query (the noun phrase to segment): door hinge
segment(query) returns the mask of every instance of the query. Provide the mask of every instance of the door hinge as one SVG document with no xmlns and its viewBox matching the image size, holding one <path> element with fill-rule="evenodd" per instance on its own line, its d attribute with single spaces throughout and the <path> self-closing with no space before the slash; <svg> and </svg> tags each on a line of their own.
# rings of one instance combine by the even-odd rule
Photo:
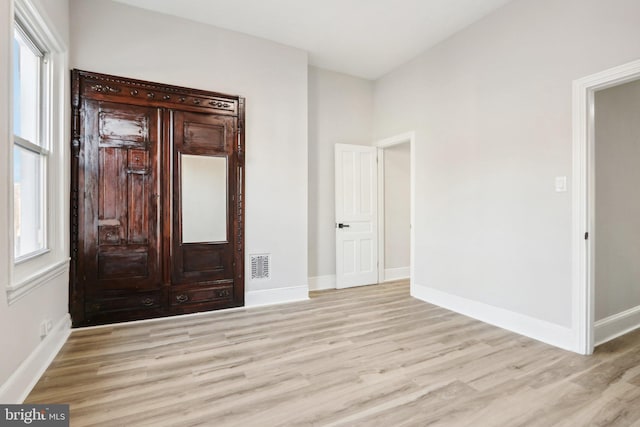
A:
<svg viewBox="0 0 640 427">
<path fill-rule="evenodd" d="M 589 236 L 589 233 L 587 232 L 585 232 L 584 237 L 585 240 L 588 240 Z"/>
</svg>

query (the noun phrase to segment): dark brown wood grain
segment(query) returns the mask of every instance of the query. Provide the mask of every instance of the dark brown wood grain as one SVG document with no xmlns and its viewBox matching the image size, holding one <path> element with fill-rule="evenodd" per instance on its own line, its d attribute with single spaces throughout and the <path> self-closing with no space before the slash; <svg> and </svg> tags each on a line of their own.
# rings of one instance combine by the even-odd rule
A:
<svg viewBox="0 0 640 427">
<path fill-rule="evenodd" d="M 232 226 L 236 211 L 235 192 L 230 190 L 227 203 L 227 238 L 222 242 L 183 243 L 181 234 L 182 226 L 181 204 L 182 190 L 180 185 L 181 165 L 180 154 L 218 156 L 227 158 L 228 166 L 228 189 L 236 188 L 236 173 L 238 166 L 238 160 L 234 148 L 234 142 L 237 119 L 232 117 L 186 112 L 175 112 L 173 119 L 173 210 L 172 259 L 172 283 L 176 284 L 233 279 L 233 269 L 234 247 Z"/>
<path fill-rule="evenodd" d="M 162 316 L 244 305 L 244 231 L 244 99 L 240 97 L 74 70 L 72 76 L 71 240 L 70 309 L 74 326 L 89 325 Z M 227 238 L 222 242 L 182 243 L 180 154 L 189 154 L 226 157 L 228 166 Z"/>
</svg>

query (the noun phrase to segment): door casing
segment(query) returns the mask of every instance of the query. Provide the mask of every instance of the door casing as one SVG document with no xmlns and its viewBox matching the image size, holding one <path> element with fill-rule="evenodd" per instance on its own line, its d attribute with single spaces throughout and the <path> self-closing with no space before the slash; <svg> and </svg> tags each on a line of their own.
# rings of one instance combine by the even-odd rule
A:
<svg viewBox="0 0 640 427">
<path fill-rule="evenodd" d="M 595 295 L 595 274 L 594 250 L 597 239 L 594 220 L 595 206 L 595 125 L 594 103 L 595 92 L 601 90 L 640 79 L 640 60 L 631 62 L 573 81 L 573 160 L 572 225 L 572 329 L 574 340 L 571 346 L 577 353 L 588 355 L 593 353 L 594 347 Z"/>
<path fill-rule="evenodd" d="M 378 282 L 381 283 L 385 281 L 385 211 L 384 178 L 385 174 L 384 161 L 384 149 L 402 144 L 408 143 L 410 147 L 410 275 L 410 279 L 414 277 L 414 226 L 415 170 L 414 151 L 415 131 L 405 132 L 376 142 L 376 146 L 378 151 L 378 265 Z"/>
</svg>

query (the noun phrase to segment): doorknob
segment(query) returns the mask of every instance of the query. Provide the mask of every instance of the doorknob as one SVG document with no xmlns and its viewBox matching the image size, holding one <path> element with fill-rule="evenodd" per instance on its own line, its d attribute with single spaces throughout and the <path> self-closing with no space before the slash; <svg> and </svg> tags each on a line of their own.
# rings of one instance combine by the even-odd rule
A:
<svg viewBox="0 0 640 427">
<path fill-rule="evenodd" d="M 348 224 L 338 223 L 338 228 L 342 229 L 343 228 L 347 228 L 351 226 Z"/>
</svg>

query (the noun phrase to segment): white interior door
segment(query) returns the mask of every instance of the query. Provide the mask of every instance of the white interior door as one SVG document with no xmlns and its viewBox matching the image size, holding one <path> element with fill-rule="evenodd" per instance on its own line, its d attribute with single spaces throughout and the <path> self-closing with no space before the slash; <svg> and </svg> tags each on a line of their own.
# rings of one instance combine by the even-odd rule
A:
<svg viewBox="0 0 640 427">
<path fill-rule="evenodd" d="M 377 283 L 378 274 L 377 255 L 377 149 L 373 147 L 341 144 L 335 144 L 335 172 L 336 242 L 336 282 L 337 288 L 342 288 L 373 284 Z"/>
</svg>

